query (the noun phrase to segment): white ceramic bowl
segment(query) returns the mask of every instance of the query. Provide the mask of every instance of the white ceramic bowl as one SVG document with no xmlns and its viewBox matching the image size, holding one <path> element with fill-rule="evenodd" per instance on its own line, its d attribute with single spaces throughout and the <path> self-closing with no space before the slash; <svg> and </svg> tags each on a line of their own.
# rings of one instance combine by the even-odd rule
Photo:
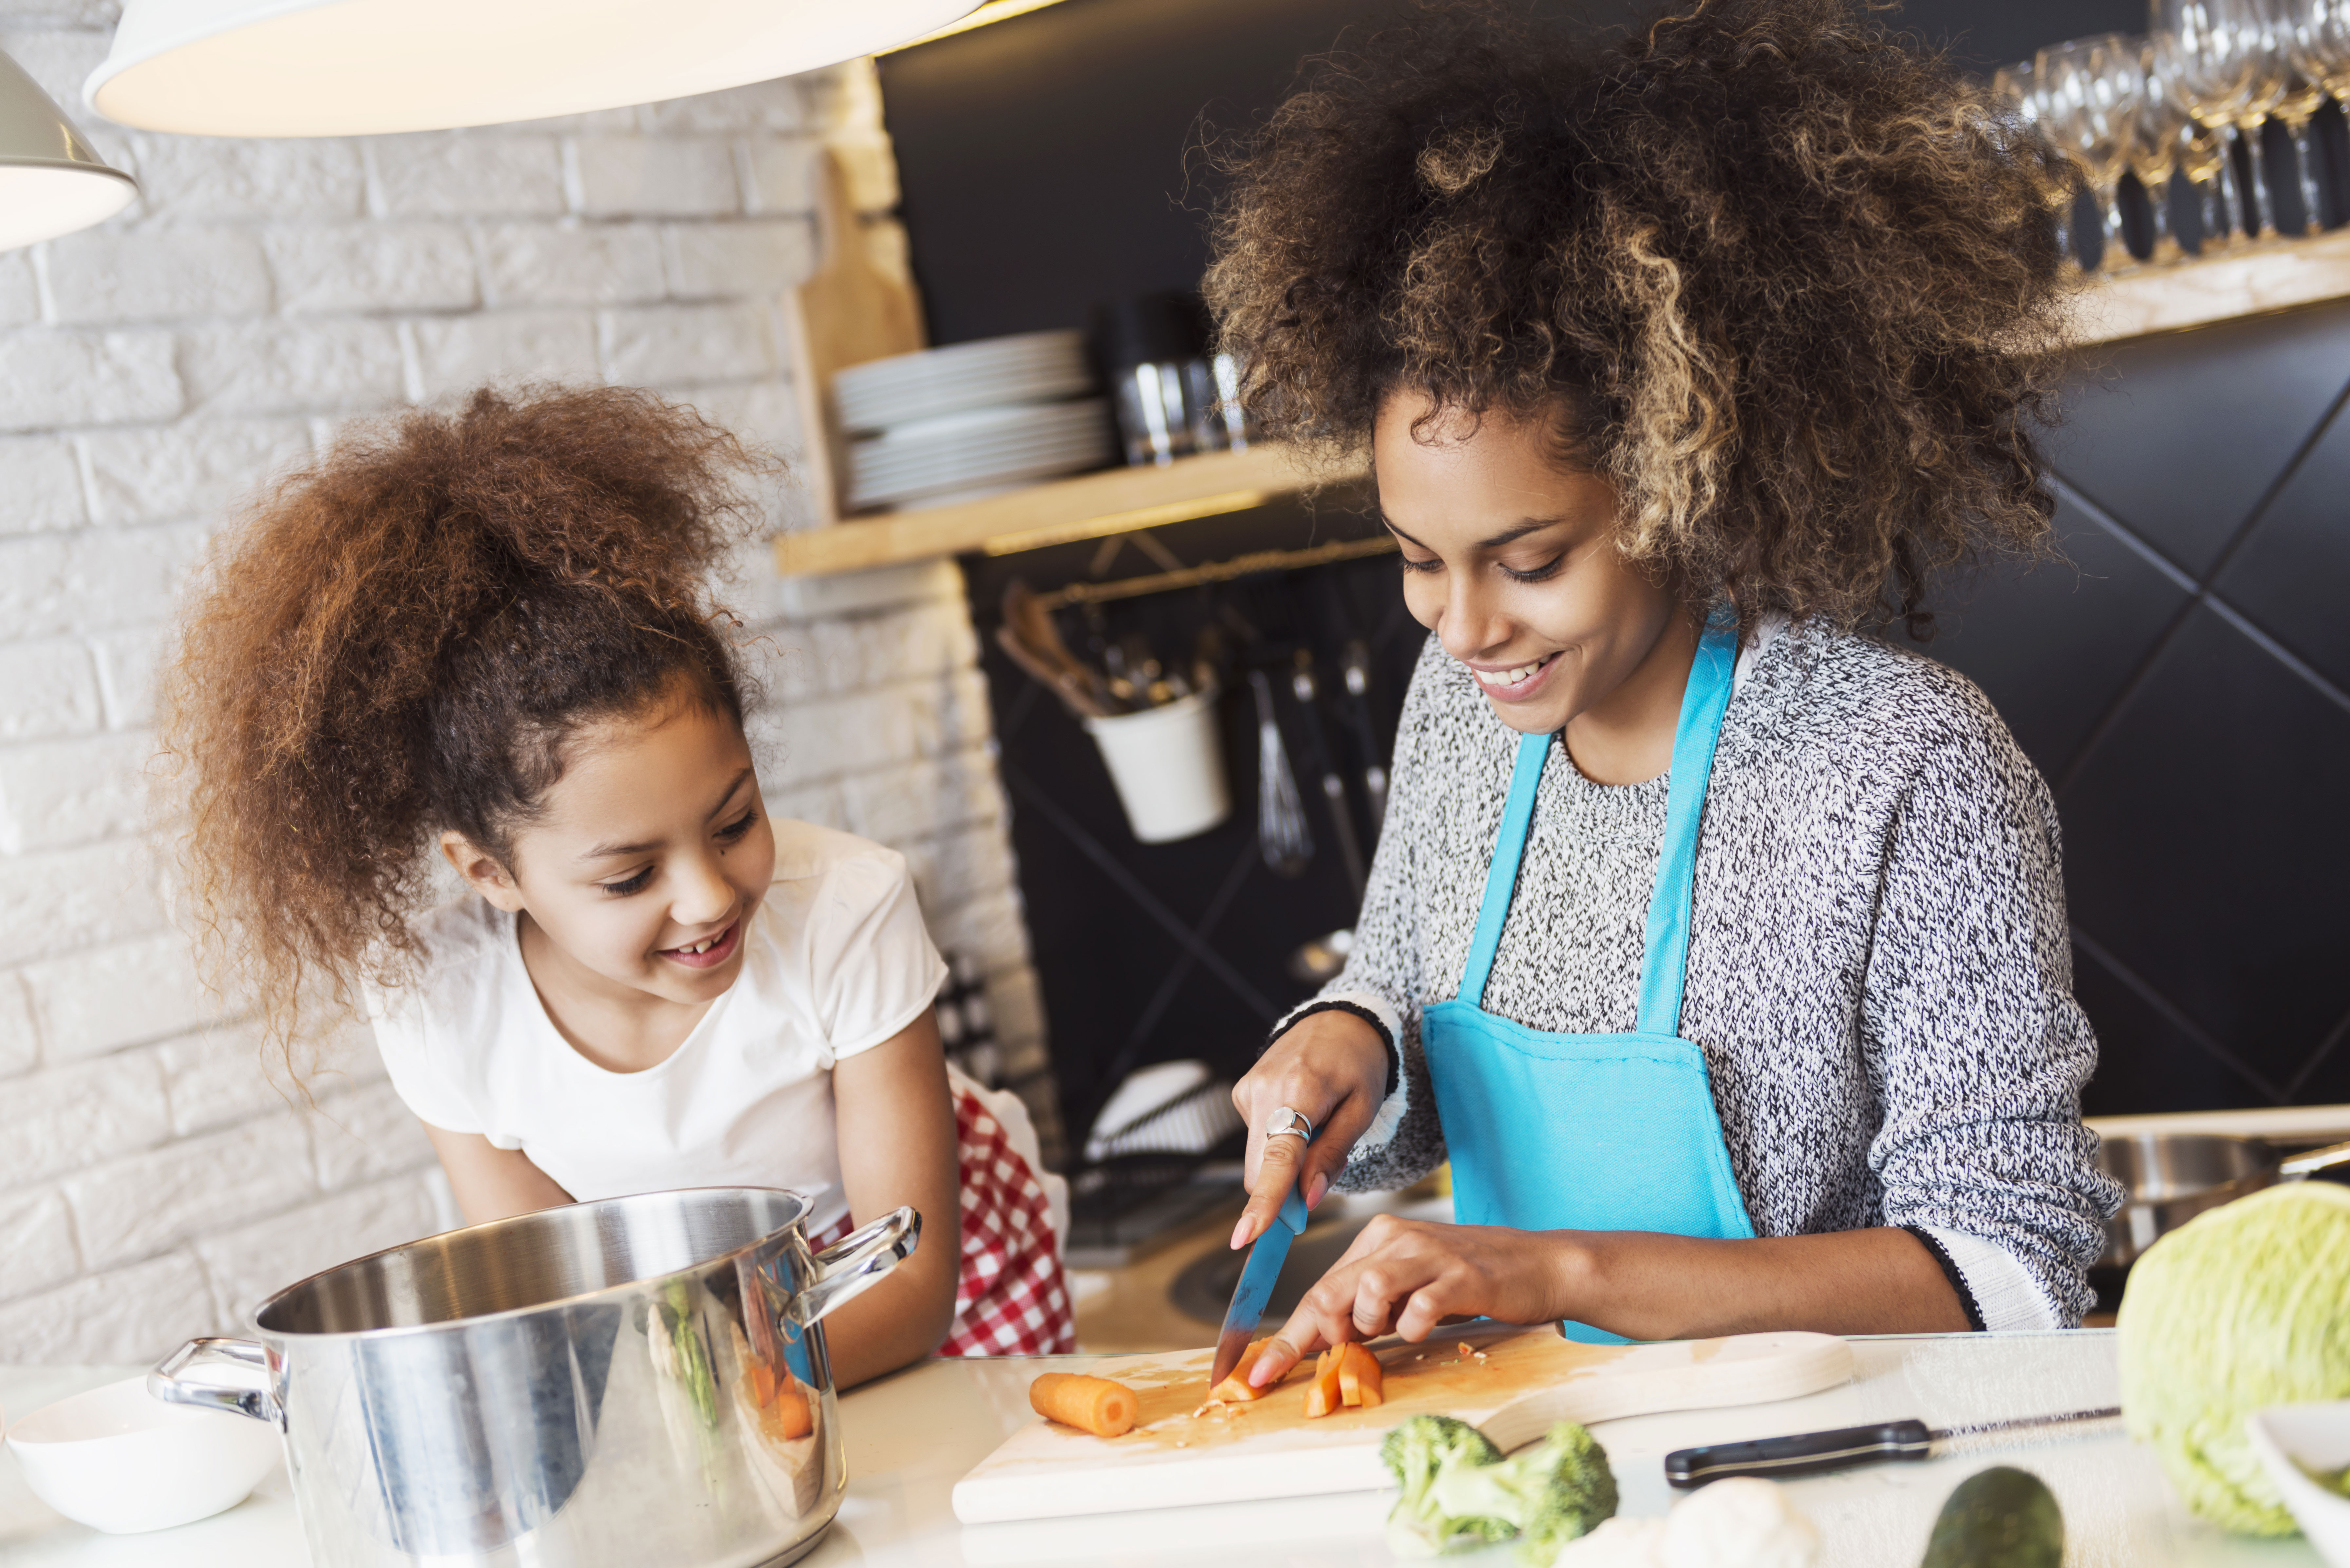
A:
<svg viewBox="0 0 2350 1568">
<path fill-rule="evenodd" d="M 2350 1568 L 2350 1499 L 2314 1482 L 2301 1466 L 2331 1472 L 2350 1464 L 2350 1400 L 2337 1402 L 2273 1407 L 2246 1417 L 2248 1443 L 2268 1469 L 2296 1522 L 2328 1568 Z"/>
<path fill-rule="evenodd" d="M 208 1517 L 242 1501 L 282 1459 L 281 1437 L 271 1426 L 244 1417 L 158 1400 L 148 1395 L 143 1375 L 88 1391 L 37 1409 L 7 1428 L 5 1440 L 33 1491 L 57 1511 L 102 1532 L 129 1533 L 165 1529 Z"/>
</svg>

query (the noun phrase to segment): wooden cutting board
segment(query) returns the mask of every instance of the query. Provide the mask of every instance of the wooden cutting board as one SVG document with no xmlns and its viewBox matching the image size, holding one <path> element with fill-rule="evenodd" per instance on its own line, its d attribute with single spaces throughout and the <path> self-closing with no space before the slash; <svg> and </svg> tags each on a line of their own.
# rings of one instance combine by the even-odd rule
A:
<svg viewBox="0 0 2350 1568">
<path fill-rule="evenodd" d="M 1474 1423 L 1506 1452 L 1538 1438 L 1559 1419 L 1592 1422 L 1638 1415 L 1798 1397 L 1849 1379 L 1853 1356 L 1844 1340 L 1820 1334 L 1783 1333 L 1627 1346 L 1586 1345 L 1565 1340 L 1553 1329 L 1484 1325 L 1417 1345 L 1390 1340 L 1373 1345 L 1384 1366 L 1385 1404 L 1308 1419 L 1302 1409 L 1308 1363 L 1260 1401 L 1194 1416 L 1206 1398 L 1211 1351 L 1107 1358 L 1090 1370 L 1135 1388 L 1139 1405 L 1137 1428 L 1110 1440 L 1039 1419 L 1023 1428 L 955 1485 L 952 1501 L 957 1518 L 971 1523 L 1378 1489 L 1393 1484 L 1377 1452 L 1388 1430 L 1410 1414 L 1446 1414 Z"/>
</svg>

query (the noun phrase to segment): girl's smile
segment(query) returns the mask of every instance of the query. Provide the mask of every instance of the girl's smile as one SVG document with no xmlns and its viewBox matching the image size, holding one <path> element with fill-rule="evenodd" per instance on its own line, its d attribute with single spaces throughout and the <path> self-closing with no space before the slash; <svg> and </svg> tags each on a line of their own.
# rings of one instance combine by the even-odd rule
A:
<svg viewBox="0 0 2350 1568">
<path fill-rule="evenodd" d="M 738 919 L 715 934 L 699 939 L 695 941 L 660 950 L 660 957 L 692 969 L 714 968 L 733 958 L 738 950 L 741 922 Z"/>
</svg>

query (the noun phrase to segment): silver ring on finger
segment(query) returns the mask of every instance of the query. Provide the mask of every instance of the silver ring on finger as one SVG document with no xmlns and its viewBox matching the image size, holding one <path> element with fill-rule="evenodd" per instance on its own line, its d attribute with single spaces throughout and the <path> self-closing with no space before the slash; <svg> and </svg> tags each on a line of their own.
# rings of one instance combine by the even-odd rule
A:
<svg viewBox="0 0 2350 1568">
<path fill-rule="evenodd" d="M 1282 1136 L 1298 1136 L 1302 1142 L 1309 1143 L 1315 1133 L 1313 1121 L 1287 1105 L 1275 1109 L 1268 1118 L 1263 1134 L 1267 1140 Z"/>
</svg>

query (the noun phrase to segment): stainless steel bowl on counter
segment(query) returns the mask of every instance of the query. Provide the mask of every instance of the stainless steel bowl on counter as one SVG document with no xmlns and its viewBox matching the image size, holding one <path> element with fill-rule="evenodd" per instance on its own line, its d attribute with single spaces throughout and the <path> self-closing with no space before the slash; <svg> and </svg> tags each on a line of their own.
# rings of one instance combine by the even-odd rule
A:
<svg viewBox="0 0 2350 1568">
<path fill-rule="evenodd" d="M 2350 1142 L 2293 1154 L 2258 1138 L 2201 1134 L 2147 1134 L 2103 1140 L 2096 1160 L 2100 1168 L 2122 1182 L 2128 1191 L 2123 1208 L 2106 1223 L 2107 1240 L 2101 1266 L 2125 1269 L 2160 1237 L 2196 1216 L 2282 1180 L 2299 1179 L 2350 1166 Z"/>
<path fill-rule="evenodd" d="M 328 1568 L 636 1568 L 657 1562 L 758 1568 L 792 1563 L 813 1547 L 837 1511 L 847 1478 L 821 1317 L 868 1287 L 915 1248 L 920 1217 L 901 1208 L 818 1253 L 806 1243 L 806 1200 L 795 1192 L 711 1188 L 577 1204 L 461 1230 L 346 1263 L 277 1293 L 255 1312 L 257 1338 L 192 1340 L 150 1375 L 150 1391 L 167 1400 L 226 1408 L 279 1427 L 313 1563 Z"/>
</svg>

